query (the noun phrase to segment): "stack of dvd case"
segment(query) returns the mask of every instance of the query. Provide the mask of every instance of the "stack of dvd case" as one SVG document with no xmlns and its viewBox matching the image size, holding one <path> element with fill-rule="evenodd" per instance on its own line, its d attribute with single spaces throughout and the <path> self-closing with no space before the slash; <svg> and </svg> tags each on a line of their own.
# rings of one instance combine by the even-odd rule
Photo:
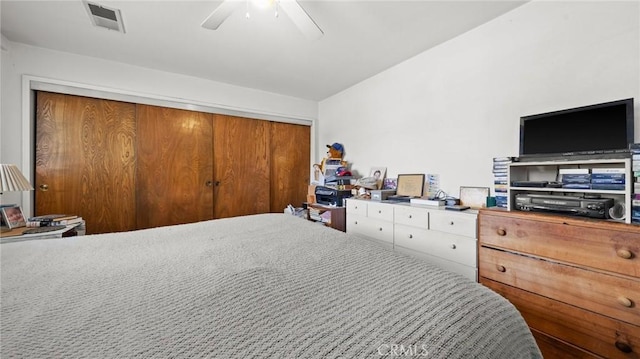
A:
<svg viewBox="0 0 640 359">
<path fill-rule="evenodd" d="M 496 207 L 506 208 L 508 207 L 507 200 L 508 195 L 507 191 L 508 185 L 508 170 L 509 164 L 513 162 L 514 157 L 497 157 L 493 159 L 494 190 L 495 194 L 496 202 Z"/>
<path fill-rule="evenodd" d="M 563 168 L 559 170 L 559 174 L 561 178 L 562 186 L 563 188 L 574 189 L 591 189 L 591 175 L 589 169 L 585 168 Z"/>
<path fill-rule="evenodd" d="M 593 168 L 591 171 L 591 188 L 595 190 L 619 190 L 624 191 L 626 183 L 625 172 L 625 168 Z"/>
<path fill-rule="evenodd" d="M 631 210 L 632 217 L 631 219 L 632 223 L 640 224 L 640 143 L 630 144 L 630 149 L 632 157 L 633 184 L 632 205 L 632 212 Z"/>
</svg>

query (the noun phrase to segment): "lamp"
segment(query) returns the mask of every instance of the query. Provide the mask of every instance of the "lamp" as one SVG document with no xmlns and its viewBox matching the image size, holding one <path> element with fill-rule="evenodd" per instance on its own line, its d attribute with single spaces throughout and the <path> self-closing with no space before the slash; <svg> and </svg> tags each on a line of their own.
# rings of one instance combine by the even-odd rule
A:
<svg viewBox="0 0 640 359">
<path fill-rule="evenodd" d="M 15 164 L 0 164 L 0 193 L 14 191 L 28 191 L 34 189 Z"/>
<path fill-rule="evenodd" d="M 34 189 L 15 164 L 0 164 L 0 195 L 4 192 L 21 191 L 28 191 Z M 0 232 L 5 232 L 11 229 L 7 226 L 0 226 Z"/>
</svg>

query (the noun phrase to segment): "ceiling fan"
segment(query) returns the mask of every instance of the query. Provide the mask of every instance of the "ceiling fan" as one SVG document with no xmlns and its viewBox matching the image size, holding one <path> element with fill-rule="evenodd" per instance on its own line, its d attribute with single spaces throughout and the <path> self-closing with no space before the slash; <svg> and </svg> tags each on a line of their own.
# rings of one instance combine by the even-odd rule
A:
<svg viewBox="0 0 640 359">
<path fill-rule="evenodd" d="M 305 36 L 311 40 L 316 40 L 323 36 L 323 32 L 315 22 L 300 5 L 296 0 L 261 0 L 262 3 L 266 2 L 282 9 Z M 256 0 L 225 0 L 202 22 L 201 26 L 205 28 L 215 30 L 243 3 L 248 4 L 248 1 L 256 2 Z"/>
</svg>

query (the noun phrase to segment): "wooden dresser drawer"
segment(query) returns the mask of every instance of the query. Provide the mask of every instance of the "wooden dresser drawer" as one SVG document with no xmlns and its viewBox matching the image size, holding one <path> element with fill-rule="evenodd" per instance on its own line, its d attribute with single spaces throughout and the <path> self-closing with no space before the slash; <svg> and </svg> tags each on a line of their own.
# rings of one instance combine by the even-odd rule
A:
<svg viewBox="0 0 640 359">
<path fill-rule="evenodd" d="M 431 211 L 429 215 L 429 225 L 431 230 L 439 231 L 459 235 L 474 238 L 477 236 L 477 216 L 459 213 L 451 211 L 437 210 L 439 211 Z"/>
<path fill-rule="evenodd" d="M 357 215 L 366 216 L 367 212 L 367 203 L 360 201 L 349 199 L 345 200 L 347 201 L 346 208 L 347 214 L 353 214 Z"/>
<path fill-rule="evenodd" d="M 602 357 L 585 351 L 566 342 L 560 341 L 534 329 L 531 330 L 531 331 L 544 358 L 547 359 L 602 359 Z"/>
<path fill-rule="evenodd" d="M 512 286 L 575 306 L 599 313 L 629 323 L 640 323 L 640 279 L 607 274 L 545 260 L 481 246 L 479 250 L 479 275 L 486 278 Z"/>
<path fill-rule="evenodd" d="M 640 226 L 635 226 L 601 221 L 596 229 L 589 220 L 572 219 L 558 216 L 554 217 L 548 216 L 527 214 L 523 215 L 513 214 L 507 216 L 482 210 L 480 214 L 479 236 L 483 244 L 536 255 L 561 261 L 582 265 L 631 276 L 640 276 Z"/>
<path fill-rule="evenodd" d="M 367 217 L 392 222 L 394 218 L 394 206 L 388 205 L 388 204 L 369 202 L 367 205 Z"/>
<path fill-rule="evenodd" d="M 395 223 L 424 228 L 425 230 L 429 228 L 429 211 L 426 209 L 407 206 L 396 206 L 394 209 L 394 219 Z"/>
<path fill-rule="evenodd" d="M 640 326 L 623 322 L 567 304 L 555 301 L 545 297 L 496 282 L 482 278 L 480 282 L 503 296 L 516 306 L 531 328 L 547 334 L 550 338 L 545 339 L 552 342 L 556 338 L 560 340 L 549 344 L 553 348 L 563 347 L 562 342 L 569 342 L 597 355 L 611 359 L 624 358 L 640 358 Z M 545 353 L 545 349 L 541 347 L 546 358 L 551 357 Z M 580 354 L 580 350 L 575 350 L 576 354 Z M 548 315 L 551 310 L 553 316 Z"/>
<path fill-rule="evenodd" d="M 395 245 L 414 250 L 468 266 L 477 267 L 477 241 L 473 238 L 443 233 L 434 232 L 403 225 L 396 225 L 394 230 L 395 238 Z"/>
</svg>

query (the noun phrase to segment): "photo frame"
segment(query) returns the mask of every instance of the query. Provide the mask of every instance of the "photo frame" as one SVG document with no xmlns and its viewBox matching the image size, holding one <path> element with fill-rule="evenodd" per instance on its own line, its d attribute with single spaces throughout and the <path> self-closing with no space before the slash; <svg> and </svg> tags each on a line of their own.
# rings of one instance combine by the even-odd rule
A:
<svg viewBox="0 0 640 359">
<path fill-rule="evenodd" d="M 425 174 L 399 174 L 397 180 L 397 186 L 396 195 L 401 196 L 417 197 L 421 197 L 423 193 L 425 181 Z"/>
<path fill-rule="evenodd" d="M 369 177 L 372 177 L 376 179 L 377 187 L 377 189 L 382 189 L 383 182 L 385 178 L 386 174 L 386 167 L 372 167 L 370 172 Z"/>
<path fill-rule="evenodd" d="M 23 213 L 20 206 L 8 206 L 0 208 L 0 212 L 3 221 L 6 226 L 10 229 L 12 229 L 26 226 L 26 221 L 24 217 Z"/>
<path fill-rule="evenodd" d="M 467 206 L 473 209 L 477 209 L 481 208 L 486 207 L 486 200 L 489 195 L 490 187 L 470 187 L 460 186 L 460 205 Z"/>
<path fill-rule="evenodd" d="M 383 182 L 383 189 L 390 190 L 394 190 L 394 192 L 397 188 L 397 178 L 385 178 Z"/>
</svg>

